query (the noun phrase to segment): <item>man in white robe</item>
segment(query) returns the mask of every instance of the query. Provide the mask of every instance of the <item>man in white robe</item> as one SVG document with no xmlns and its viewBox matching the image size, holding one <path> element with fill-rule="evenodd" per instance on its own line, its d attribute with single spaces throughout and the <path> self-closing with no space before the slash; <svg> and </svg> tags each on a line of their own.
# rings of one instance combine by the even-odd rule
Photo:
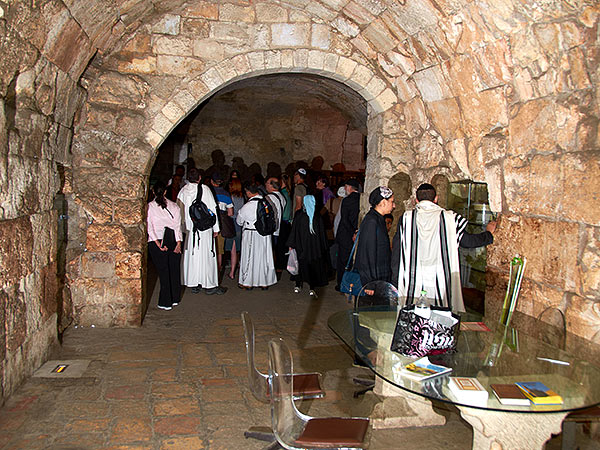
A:
<svg viewBox="0 0 600 450">
<path fill-rule="evenodd" d="M 257 201 L 252 201 L 253 198 L 259 199 L 263 198 L 259 193 L 257 186 L 247 182 L 244 187 L 247 196 L 249 200 L 239 211 L 236 220 L 238 224 L 242 227 L 242 235 L 239 277 L 239 287 L 243 289 L 250 289 L 254 287 L 260 287 L 264 290 L 277 282 L 277 280 L 272 249 L 272 241 L 271 236 L 263 236 L 259 234 L 255 227 L 255 223 L 257 219 L 257 209 L 258 205 Z"/>
<path fill-rule="evenodd" d="M 484 232 L 477 234 L 466 233 L 467 220 L 453 211 L 443 209 L 437 203 L 438 199 L 434 186 L 426 183 L 418 187 L 416 195 L 418 203 L 413 211 L 407 211 L 400 217 L 392 247 L 392 278 L 401 297 L 406 297 L 406 304 L 412 304 L 422 290 L 426 292 L 426 297 L 434 301 L 435 306 L 451 307 L 454 312 L 461 312 L 465 310 L 462 295 L 458 247 L 471 248 L 484 246 L 493 243 L 493 233 L 496 228 L 496 222 L 488 223 Z"/>
<path fill-rule="evenodd" d="M 219 286 L 218 270 L 215 243 L 215 238 L 219 231 L 218 219 L 212 228 L 204 231 L 193 232 L 193 223 L 190 217 L 189 208 L 196 198 L 199 187 L 202 189 L 202 202 L 212 211 L 216 214 L 217 206 L 213 195 L 209 187 L 200 183 L 200 175 L 197 169 L 189 169 L 188 174 L 188 184 L 181 189 L 177 197 L 178 203 L 182 209 L 182 216 L 184 216 L 184 228 L 186 232 L 186 237 L 182 261 L 182 284 L 192 288 L 192 293 L 199 293 L 203 289 L 207 295 L 223 295 L 227 289 Z"/>
</svg>

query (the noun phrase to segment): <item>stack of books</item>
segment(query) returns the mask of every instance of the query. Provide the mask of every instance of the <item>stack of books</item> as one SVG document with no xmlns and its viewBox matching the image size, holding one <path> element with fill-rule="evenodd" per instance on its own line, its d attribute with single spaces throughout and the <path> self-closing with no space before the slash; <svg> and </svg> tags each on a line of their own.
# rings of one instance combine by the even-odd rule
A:
<svg viewBox="0 0 600 450">
<path fill-rule="evenodd" d="M 564 403 L 562 397 L 542 383 L 540 382 L 518 382 L 516 384 L 526 397 L 535 405 L 555 405 Z"/>
<path fill-rule="evenodd" d="M 449 380 L 448 385 L 451 391 L 459 402 L 479 406 L 487 406 L 488 392 L 475 377 L 450 377 Z"/>
</svg>

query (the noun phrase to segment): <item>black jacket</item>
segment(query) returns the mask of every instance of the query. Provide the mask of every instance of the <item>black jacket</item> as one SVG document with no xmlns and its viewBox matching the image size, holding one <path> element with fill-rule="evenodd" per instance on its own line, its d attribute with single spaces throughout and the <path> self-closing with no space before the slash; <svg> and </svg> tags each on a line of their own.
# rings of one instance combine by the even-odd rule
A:
<svg viewBox="0 0 600 450">
<path fill-rule="evenodd" d="M 392 273 L 391 266 L 391 251 L 389 238 L 386 226 L 385 219 L 373 207 L 366 215 L 361 224 L 356 252 L 356 256 L 354 268 L 359 272 L 361 280 L 363 286 L 369 282 L 379 280 L 390 282 Z"/>
<path fill-rule="evenodd" d="M 360 195 L 358 192 L 354 192 L 342 200 L 340 208 L 340 221 L 336 237 L 336 241 L 340 247 L 351 247 L 353 243 L 352 239 L 358 227 L 358 220 L 360 201 Z"/>
</svg>

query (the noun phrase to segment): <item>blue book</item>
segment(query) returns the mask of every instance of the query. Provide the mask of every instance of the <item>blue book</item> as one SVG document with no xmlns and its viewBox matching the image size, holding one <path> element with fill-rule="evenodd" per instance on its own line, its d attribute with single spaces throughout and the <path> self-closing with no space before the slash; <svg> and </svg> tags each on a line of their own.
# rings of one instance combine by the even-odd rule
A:
<svg viewBox="0 0 600 450">
<path fill-rule="evenodd" d="M 562 397 L 541 382 L 517 382 L 516 385 L 521 389 L 525 396 L 531 400 L 531 402 L 537 405 L 542 405 L 563 404 L 563 400 Z"/>
</svg>

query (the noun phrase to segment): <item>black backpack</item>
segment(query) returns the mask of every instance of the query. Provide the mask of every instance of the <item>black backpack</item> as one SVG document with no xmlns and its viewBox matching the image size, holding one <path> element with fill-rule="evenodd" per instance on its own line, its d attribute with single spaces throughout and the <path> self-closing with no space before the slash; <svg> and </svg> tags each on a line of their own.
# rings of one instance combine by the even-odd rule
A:
<svg viewBox="0 0 600 450">
<path fill-rule="evenodd" d="M 194 234 L 200 231 L 204 231 L 210 229 L 215 225 L 217 218 L 216 214 L 208 208 L 206 204 L 202 200 L 202 194 L 203 188 L 201 184 L 198 184 L 198 190 L 196 199 L 192 203 L 189 208 L 189 212 L 190 218 L 193 224 L 193 230 Z"/>
<path fill-rule="evenodd" d="M 274 207 L 269 202 L 269 201 L 263 198 L 252 198 L 251 201 L 257 201 L 257 218 L 255 223 L 255 227 L 258 233 L 263 236 L 272 235 L 277 229 L 276 213 Z"/>
</svg>

